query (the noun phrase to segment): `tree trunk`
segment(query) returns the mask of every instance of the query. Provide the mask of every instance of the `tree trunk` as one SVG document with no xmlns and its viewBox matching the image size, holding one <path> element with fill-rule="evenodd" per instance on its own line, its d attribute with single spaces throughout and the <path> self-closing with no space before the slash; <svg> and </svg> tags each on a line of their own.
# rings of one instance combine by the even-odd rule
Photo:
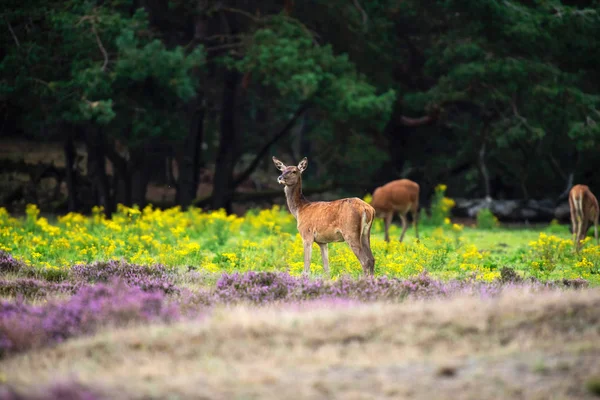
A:
<svg viewBox="0 0 600 400">
<path fill-rule="evenodd" d="M 486 145 L 489 126 L 487 123 L 483 126 L 482 131 L 481 143 L 478 155 L 478 164 L 480 171 L 483 185 L 484 189 L 485 198 L 491 199 L 491 189 L 489 172 L 488 171 L 485 160 L 486 154 Z"/>
<path fill-rule="evenodd" d="M 75 212 L 77 209 L 77 194 L 76 190 L 77 186 L 76 177 L 76 154 L 73 139 L 73 135 L 71 131 L 67 131 L 63 148 L 65 157 L 65 167 L 67 190 L 67 206 L 69 212 Z"/>
<path fill-rule="evenodd" d="M 149 169 L 148 162 L 149 158 L 148 156 L 149 150 L 146 144 L 132 150 L 131 161 L 130 187 L 131 199 L 131 203 L 137 205 L 141 208 L 145 207 L 146 203 L 146 195 L 149 182 Z"/>
<path fill-rule="evenodd" d="M 190 103 L 190 123 L 187 135 L 177 153 L 178 173 L 176 202 L 184 209 L 190 206 L 196 197 L 197 190 L 199 182 L 199 169 L 201 154 L 201 146 L 203 141 L 204 127 L 204 108 L 198 109 L 199 104 L 202 100 L 201 95 L 199 98 L 194 100 Z"/>
<path fill-rule="evenodd" d="M 233 174 L 236 161 L 238 135 L 237 134 L 235 123 L 235 113 L 237 89 L 240 78 L 239 72 L 234 70 L 227 70 L 225 76 L 222 105 L 221 109 L 220 132 L 218 153 L 216 159 L 212 198 L 211 205 L 213 209 L 225 208 L 227 212 L 231 212 L 231 204 L 234 187 Z"/>
<path fill-rule="evenodd" d="M 88 126 L 85 131 L 86 144 L 88 155 L 88 175 L 92 185 L 93 200 L 94 204 L 103 207 L 107 216 L 110 217 L 114 209 L 110 194 L 110 187 L 105 165 L 105 147 L 104 136 L 100 128 L 93 126 Z"/>
<path fill-rule="evenodd" d="M 116 205 L 119 203 L 128 206 L 132 206 L 131 189 L 131 169 L 129 163 L 129 151 L 126 146 L 124 146 L 115 142 L 106 147 L 106 155 L 112 164 L 113 174 L 113 188 L 114 192 L 113 196 Z M 122 147 L 121 151 L 116 151 L 119 144 Z M 125 137 L 127 137 L 127 133 L 125 132 Z"/>
</svg>

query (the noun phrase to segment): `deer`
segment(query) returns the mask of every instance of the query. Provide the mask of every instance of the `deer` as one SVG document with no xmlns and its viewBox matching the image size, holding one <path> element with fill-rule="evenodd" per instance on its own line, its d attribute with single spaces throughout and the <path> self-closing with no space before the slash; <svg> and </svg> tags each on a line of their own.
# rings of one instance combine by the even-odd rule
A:
<svg viewBox="0 0 600 400">
<path fill-rule="evenodd" d="M 376 217 L 380 217 L 384 219 L 385 227 L 385 241 L 389 242 L 389 229 L 394 213 L 397 213 L 401 219 L 403 228 L 399 241 L 402 242 L 408 226 L 406 217 L 409 211 L 412 213 L 413 223 L 415 230 L 416 238 L 419 238 L 417 222 L 418 222 L 419 195 L 420 187 L 416 182 L 408 179 L 398 179 L 390 182 L 382 186 L 376 188 L 373 194 L 371 204 L 376 211 Z"/>
<path fill-rule="evenodd" d="M 598 244 L 598 223 L 600 211 L 598 202 L 596 197 L 586 185 L 579 184 L 572 187 L 569 194 L 569 203 L 573 234 L 573 240 L 575 251 L 579 252 L 581 245 L 580 241 L 585 238 L 590 222 L 594 222 L 594 234 L 597 246 Z"/>
<path fill-rule="evenodd" d="M 361 264 L 364 274 L 370 276 L 374 275 L 375 260 L 370 247 L 370 233 L 375 213 L 374 207 L 358 198 L 345 198 L 332 201 L 310 201 L 305 198 L 302 192 L 302 174 L 308 166 L 308 162 L 305 156 L 297 166 L 287 166 L 274 156 L 273 158 L 274 165 L 283 173 L 276 179 L 278 183 L 283 185 L 288 208 L 297 221 L 297 228 L 302 239 L 304 251 L 304 275 L 309 274 L 313 243 L 316 242 L 320 248 L 323 264 L 324 273 L 329 276 L 328 243 L 337 242 L 346 242 Z"/>
</svg>

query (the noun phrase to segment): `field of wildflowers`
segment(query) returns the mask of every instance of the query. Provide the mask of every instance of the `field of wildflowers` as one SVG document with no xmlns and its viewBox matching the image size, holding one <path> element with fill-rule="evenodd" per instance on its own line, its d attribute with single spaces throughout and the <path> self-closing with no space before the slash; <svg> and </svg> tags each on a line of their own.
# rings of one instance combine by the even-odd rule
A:
<svg viewBox="0 0 600 400">
<path fill-rule="evenodd" d="M 226 215 L 224 211 L 205 212 L 194 208 L 184 211 L 177 208 L 162 210 L 148 206 L 142 210 L 120 206 L 111 219 L 106 219 L 99 208 L 90 216 L 72 213 L 49 220 L 39 215 L 39 209 L 34 205 L 28 205 L 25 218 L 14 218 L 0 207 L 0 250 L 23 262 L 36 276 L 55 281 L 64 280 L 73 266 L 112 260 L 147 266 L 157 265 L 170 270 L 194 270 L 208 275 L 252 271 L 288 272 L 292 276 L 301 275 L 303 266 L 303 247 L 292 216 L 286 209 L 278 206 L 258 211 L 250 211 L 245 216 Z M 422 239 L 417 241 L 409 232 L 404 243 L 393 240 L 387 244 L 383 239 L 383 221 L 377 219 L 372 230 L 372 249 L 376 260 L 375 275 L 402 279 L 416 276 L 426 270 L 432 277 L 444 280 L 470 277 L 489 282 L 499 278 L 502 267 L 512 268 L 523 278 L 532 277 L 542 280 L 571 279 L 583 278 L 594 285 L 600 283 L 600 247 L 587 240 L 580 254 L 573 252 L 568 226 L 552 224 L 543 231 L 467 227 L 450 221 L 448 213 L 454 202 L 444 196 L 445 186 L 439 185 L 430 213 L 421 218 Z M 331 279 L 338 279 L 343 276 L 359 277 L 362 273 L 359 262 L 345 243 L 330 244 Z M 315 243 L 311 265 L 311 276 L 323 276 L 320 254 Z M 391 227 L 390 237 L 398 239 L 400 228 L 395 225 Z"/>
</svg>

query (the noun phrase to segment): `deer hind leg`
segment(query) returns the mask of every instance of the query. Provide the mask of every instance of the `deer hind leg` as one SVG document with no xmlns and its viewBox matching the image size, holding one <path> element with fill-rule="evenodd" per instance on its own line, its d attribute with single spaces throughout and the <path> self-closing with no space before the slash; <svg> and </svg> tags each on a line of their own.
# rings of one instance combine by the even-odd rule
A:
<svg viewBox="0 0 600 400">
<path fill-rule="evenodd" d="M 307 275 L 310 273 L 310 264 L 312 253 L 312 245 L 313 241 L 304 239 L 303 241 L 304 249 L 304 274 Z"/>
<path fill-rule="evenodd" d="M 579 224 L 579 229 L 577 239 L 577 246 L 578 250 L 580 250 L 582 245 L 581 241 L 585 239 L 587 235 L 587 231 L 589 230 L 590 222 L 581 218 L 580 218 L 578 222 Z"/>
<path fill-rule="evenodd" d="M 409 224 L 407 222 L 406 214 L 399 213 L 399 216 L 401 220 L 402 224 L 402 231 L 400 237 L 400 242 L 402 242 Z"/>
<path fill-rule="evenodd" d="M 362 239 L 356 238 L 344 238 L 355 255 L 359 261 L 363 269 L 365 275 L 374 275 L 374 263 L 375 261 L 370 248 L 370 229 L 364 233 Z"/>
<path fill-rule="evenodd" d="M 372 277 L 374 274 L 374 268 L 375 260 L 370 247 L 370 227 L 363 235 L 361 241 L 361 251 L 364 253 L 365 263 L 362 270 L 367 271 L 367 269 Z"/>
<path fill-rule="evenodd" d="M 594 233 L 596 244 L 597 245 L 599 244 L 598 231 L 598 216 L 596 216 L 594 220 Z"/>
<path fill-rule="evenodd" d="M 328 251 L 328 244 L 326 243 L 319 243 L 323 264 L 324 273 L 329 276 L 329 270 Z"/>
<path fill-rule="evenodd" d="M 577 251 L 577 234 L 578 230 L 577 221 L 577 214 L 575 208 L 574 200 L 572 196 L 570 194 L 569 199 L 570 213 L 572 229 L 572 235 L 573 247 L 574 251 Z"/>
<path fill-rule="evenodd" d="M 393 212 L 389 212 L 384 215 L 384 221 L 385 237 L 385 241 L 388 242 L 390 241 L 389 236 L 389 227 L 390 227 L 393 216 Z"/>
<path fill-rule="evenodd" d="M 413 225 L 415 230 L 415 234 L 417 239 L 419 238 L 418 229 L 418 216 L 419 218 L 418 211 L 418 205 L 416 204 L 414 204 L 412 209 Z"/>
</svg>

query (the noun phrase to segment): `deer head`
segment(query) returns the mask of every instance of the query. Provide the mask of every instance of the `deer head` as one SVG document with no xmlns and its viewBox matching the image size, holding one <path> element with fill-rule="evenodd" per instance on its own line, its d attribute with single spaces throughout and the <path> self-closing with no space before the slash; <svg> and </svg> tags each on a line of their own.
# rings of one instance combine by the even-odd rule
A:
<svg viewBox="0 0 600 400">
<path fill-rule="evenodd" d="M 279 170 L 283 172 L 277 179 L 279 184 L 283 184 L 287 186 L 295 186 L 301 179 L 301 175 L 303 171 L 307 168 L 307 159 L 308 158 L 304 157 L 297 166 L 286 166 L 285 164 L 275 157 L 273 157 L 273 161 L 275 165 Z"/>
</svg>

